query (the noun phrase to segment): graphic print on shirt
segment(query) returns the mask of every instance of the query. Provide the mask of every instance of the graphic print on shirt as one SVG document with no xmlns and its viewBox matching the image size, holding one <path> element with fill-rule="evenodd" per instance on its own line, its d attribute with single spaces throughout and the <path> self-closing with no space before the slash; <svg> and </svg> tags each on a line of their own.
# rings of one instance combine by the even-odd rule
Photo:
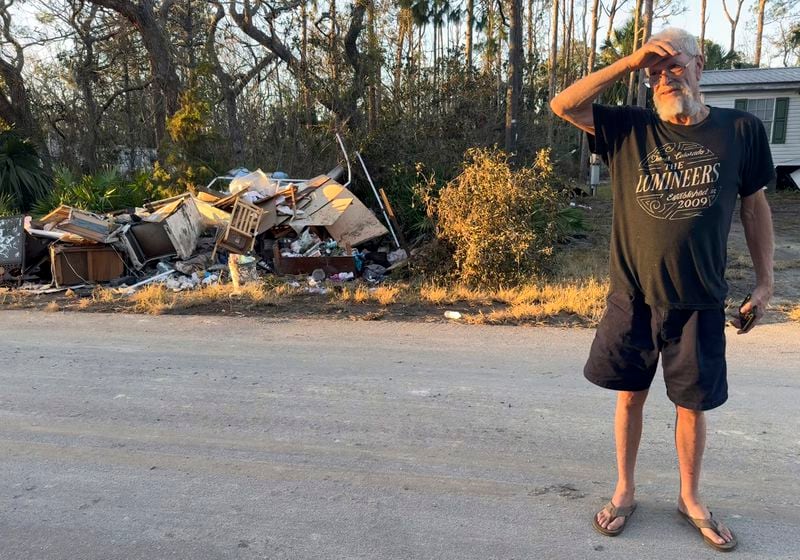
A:
<svg viewBox="0 0 800 560">
<path fill-rule="evenodd" d="M 673 220 L 685 219 L 700 215 L 704 209 L 713 205 L 719 193 L 718 183 L 720 162 L 716 154 L 704 146 L 690 142 L 677 142 L 659 146 L 652 150 L 639 164 L 639 176 L 635 191 L 638 203 L 642 209 L 654 218 Z"/>
</svg>

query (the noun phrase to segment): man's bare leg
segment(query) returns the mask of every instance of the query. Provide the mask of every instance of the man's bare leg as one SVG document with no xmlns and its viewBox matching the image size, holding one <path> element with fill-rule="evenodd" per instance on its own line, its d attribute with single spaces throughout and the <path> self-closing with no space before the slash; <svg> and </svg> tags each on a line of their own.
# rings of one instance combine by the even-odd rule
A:
<svg viewBox="0 0 800 560">
<path fill-rule="evenodd" d="M 618 476 L 617 486 L 611 501 L 616 507 L 626 507 L 633 504 L 635 488 L 634 473 L 637 455 L 642 432 L 643 407 L 649 391 L 645 390 L 636 392 L 624 391 L 619 392 L 617 402 L 615 416 L 615 435 Z M 612 531 L 623 525 L 626 521 L 623 517 L 612 520 L 606 511 L 602 510 L 597 515 L 597 521 L 600 526 Z"/>
<path fill-rule="evenodd" d="M 701 504 L 699 494 L 699 484 L 702 460 L 706 438 L 706 420 L 703 412 L 676 406 L 676 413 L 675 436 L 680 475 L 680 493 L 678 501 L 678 507 L 692 518 L 709 518 L 709 510 Z M 732 540 L 732 536 L 728 528 L 721 525 L 722 538 L 713 529 L 702 529 L 704 534 L 718 544 L 723 544 Z"/>
</svg>

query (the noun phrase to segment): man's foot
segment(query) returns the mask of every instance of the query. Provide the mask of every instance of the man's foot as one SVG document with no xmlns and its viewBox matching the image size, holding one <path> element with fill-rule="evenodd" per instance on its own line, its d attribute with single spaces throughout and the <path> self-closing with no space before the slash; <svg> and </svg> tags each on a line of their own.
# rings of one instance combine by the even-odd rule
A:
<svg viewBox="0 0 800 560">
<path fill-rule="evenodd" d="M 636 505 L 632 494 L 615 494 L 609 503 L 595 515 L 593 524 L 598 531 L 609 536 L 614 536 L 622 532 L 622 530 L 635 509 Z"/>
<path fill-rule="evenodd" d="M 698 503 L 689 504 L 679 498 L 678 503 L 678 512 L 685 518 L 702 534 L 707 543 L 716 549 L 721 550 L 730 550 L 736 546 L 736 539 L 732 532 L 722 523 L 713 518 L 710 511 L 704 506 Z"/>
</svg>

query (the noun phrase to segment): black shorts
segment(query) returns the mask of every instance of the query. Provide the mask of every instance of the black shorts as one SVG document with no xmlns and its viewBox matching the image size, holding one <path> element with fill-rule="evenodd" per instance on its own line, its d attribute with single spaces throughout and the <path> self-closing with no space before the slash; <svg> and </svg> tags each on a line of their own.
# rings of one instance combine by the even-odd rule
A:
<svg viewBox="0 0 800 560">
<path fill-rule="evenodd" d="M 725 315 L 723 308 L 696 310 L 654 308 L 645 303 L 642 298 L 620 293 L 611 293 L 608 298 L 606 311 L 598 327 L 584 371 L 585 378 L 599 386 L 622 391 L 641 391 L 649 388 L 655 375 L 660 353 L 668 397 L 674 403 L 687 409 L 706 410 L 722 405 L 727 399 L 727 388 L 724 333 Z"/>
</svg>

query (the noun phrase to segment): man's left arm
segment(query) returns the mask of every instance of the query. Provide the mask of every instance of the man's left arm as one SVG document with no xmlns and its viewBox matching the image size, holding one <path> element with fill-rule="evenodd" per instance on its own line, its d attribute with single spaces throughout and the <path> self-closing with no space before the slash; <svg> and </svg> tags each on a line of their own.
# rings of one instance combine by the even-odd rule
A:
<svg viewBox="0 0 800 560">
<path fill-rule="evenodd" d="M 761 318 L 773 294 L 774 276 L 773 262 L 774 256 L 774 237 L 771 211 L 765 195 L 765 190 L 763 189 L 741 199 L 741 219 L 744 229 L 745 237 L 756 275 L 756 286 L 752 292 L 751 300 L 741 308 L 741 313 L 746 314 L 755 306 L 756 318 L 753 325 Z M 745 331 L 742 330 L 737 317 L 733 322 L 739 329 L 738 334 L 748 333 L 752 326 Z"/>
</svg>

